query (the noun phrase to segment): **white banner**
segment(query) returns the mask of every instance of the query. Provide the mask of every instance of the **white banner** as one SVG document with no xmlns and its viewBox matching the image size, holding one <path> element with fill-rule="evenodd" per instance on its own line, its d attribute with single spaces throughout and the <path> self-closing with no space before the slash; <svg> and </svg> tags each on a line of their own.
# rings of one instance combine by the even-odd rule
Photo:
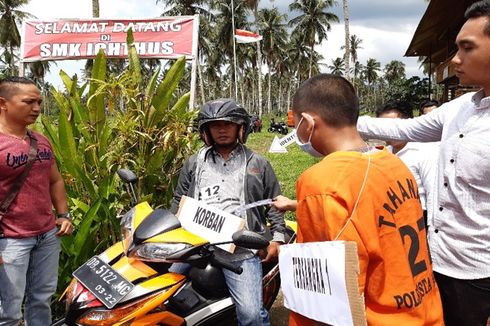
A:
<svg viewBox="0 0 490 326">
<path fill-rule="evenodd" d="M 197 235 L 207 240 L 212 243 L 231 241 L 233 233 L 239 230 L 243 229 L 245 221 L 241 218 L 226 212 L 187 196 L 183 196 L 179 204 L 179 209 L 176 215 L 179 219 L 181 224 L 184 229 Z M 232 253 L 235 251 L 235 244 L 220 245 L 219 247 Z"/>
<path fill-rule="evenodd" d="M 353 242 L 335 241 L 317 242 L 286 245 L 281 246 L 279 261 L 282 288 L 284 295 L 284 304 L 286 308 L 314 320 L 336 326 L 366 325 L 366 321 L 363 300 L 359 294 L 357 276 L 359 272 L 356 244 Z"/>
</svg>

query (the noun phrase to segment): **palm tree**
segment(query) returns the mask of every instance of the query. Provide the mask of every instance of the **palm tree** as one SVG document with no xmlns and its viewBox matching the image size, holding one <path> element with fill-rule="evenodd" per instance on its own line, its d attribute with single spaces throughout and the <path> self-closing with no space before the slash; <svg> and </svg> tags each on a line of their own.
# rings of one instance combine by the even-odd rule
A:
<svg viewBox="0 0 490 326">
<path fill-rule="evenodd" d="M 21 38 L 18 25 L 22 23 L 22 20 L 32 16 L 28 13 L 18 9 L 29 2 L 29 0 L 0 0 L 0 44 L 4 49 L 4 59 L 8 67 L 9 74 L 14 74 L 17 72 L 17 68 L 15 64 L 15 49 L 19 48 L 21 43 Z"/>
<path fill-rule="evenodd" d="M 311 77 L 314 54 L 314 45 L 320 43 L 325 39 L 327 39 L 327 31 L 331 30 L 330 22 L 339 22 L 338 18 L 335 14 L 325 11 L 336 3 L 334 0 L 296 0 L 288 6 L 290 11 L 299 11 L 300 15 L 290 20 L 289 25 L 294 28 L 292 34 L 300 35 L 303 41 L 309 45 L 310 49 L 310 57 L 309 72 L 308 76 Z"/>
<path fill-rule="evenodd" d="M 363 48 L 359 45 L 362 43 L 362 39 L 359 38 L 354 34 L 350 36 L 349 43 L 349 49 L 351 62 L 354 64 L 357 62 L 358 58 L 358 49 L 362 49 Z M 342 50 L 346 49 L 346 45 L 340 46 Z"/>
<path fill-rule="evenodd" d="M 264 43 L 263 47 L 268 66 L 268 112 L 270 113 L 272 109 L 271 92 L 271 81 L 272 69 L 278 58 L 279 53 L 283 52 L 281 48 L 285 44 L 287 36 L 287 32 L 285 23 L 286 15 L 280 13 L 277 8 L 268 9 L 264 8 L 259 11 L 258 16 L 258 21 L 259 31 L 263 38 Z"/>
<path fill-rule="evenodd" d="M 258 108 L 259 117 L 263 116 L 262 115 L 262 75 L 261 70 L 262 64 L 262 60 L 261 43 L 257 41 L 256 45 L 257 49 L 257 70 L 258 80 L 258 104 L 259 110 Z M 243 0 L 245 7 L 249 9 L 253 10 L 255 23 L 257 24 L 258 20 L 258 11 L 257 11 L 260 0 Z M 258 32 L 258 27 L 257 30 Z"/>
<path fill-rule="evenodd" d="M 43 95 L 43 101 L 42 106 L 44 114 L 49 115 L 50 113 L 50 107 L 48 98 L 50 97 L 49 91 L 50 84 L 45 82 L 44 78 L 47 72 L 49 72 L 51 62 L 47 61 L 36 61 L 28 64 L 30 73 L 29 78 L 36 82 L 41 91 Z"/>
<path fill-rule="evenodd" d="M 377 102 L 376 99 L 376 91 L 373 87 L 378 78 L 378 72 L 380 72 L 381 68 L 380 62 L 373 58 L 369 58 L 367 62 L 363 72 L 362 71 L 363 76 L 368 83 L 370 87 L 368 89 L 368 96 L 370 90 L 374 96 L 373 107 L 375 107 Z"/>
<path fill-rule="evenodd" d="M 354 64 L 354 65 L 351 70 L 352 73 L 355 80 L 358 76 L 359 78 L 361 74 L 364 69 L 364 66 L 358 61 L 357 60 Z"/>
<path fill-rule="evenodd" d="M 381 68 L 380 62 L 373 58 L 369 58 L 367 62 L 363 72 L 367 82 L 371 85 L 377 80 L 378 76 L 378 72 L 380 72 Z"/>
<path fill-rule="evenodd" d="M 343 12 L 344 18 L 345 40 L 345 44 L 344 61 L 345 65 L 344 74 L 346 78 L 349 78 L 350 68 L 349 64 L 350 62 L 350 46 L 349 25 L 349 15 L 348 0 L 343 0 Z"/>
<path fill-rule="evenodd" d="M 353 85 L 356 90 L 357 95 L 359 95 L 359 88 L 362 82 L 360 79 L 361 76 L 363 71 L 364 71 L 364 66 L 358 61 L 356 61 L 351 69 L 351 72 L 353 76 L 353 80 L 352 81 Z"/>
<path fill-rule="evenodd" d="M 83 74 L 85 78 L 90 78 L 91 76 L 92 69 L 93 65 L 93 61 L 92 59 L 88 59 L 85 64 L 84 71 L 83 69 Z M 92 17 L 95 18 L 99 18 L 100 16 L 100 9 L 99 0 L 92 0 Z"/>
<path fill-rule="evenodd" d="M 388 84 L 392 84 L 395 81 L 400 79 L 405 78 L 405 65 L 402 61 L 394 60 L 389 63 L 385 65 L 384 72 L 385 79 L 387 80 Z"/>
<path fill-rule="evenodd" d="M 216 15 L 217 21 L 215 28 L 216 33 L 218 33 L 215 42 L 218 47 L 217 50 L 222 58 L 224 53 L 229 59 L 228 63 L 232 66 L 233 58 L 233 37 L 234 33 L 232 23 L 232 10 L 234 13 L 234 18 L 235 26 L 245 29 L 247 29 L 249 24 L 247 20 L 248 8 L 245 8 L 242 2 L 238 2 L 234 3 L 234 8 L 231 8 L 231 4 L 229 0 L 215 0 L 211 9 L 219 11 Z M 233 72 L 232 75 L 233 77 L 230 81 L 230 97 L 234 97 L 232 94 L 233 86 L 237 77 Z"/>
<path fill-rule="evenodd" d="M 182 16 L 186 15 L 190 16 L 198 14 L 200 16 L 199 23 L 199 42 L 198 40 L 199 48 L 199 60 L 197 66 L 198 77 L 201 94 L 201 102 L 204 104 L 205 100 L 204 83 L 201 64 L 211 51 L 211 42 L 209 37 L 211 33 L 210 22 L 214 21 L 214 16 L 208 8 L 209 7 L 204 6 L 205 1 L 201 0 L 156 0 L 157 4 L 161 2 L 168 7 L 162 14 L 162 16 Z"/>
<path fill-rule="evenodd" d="M 291 77 L 296 84 L 296 89 L 302 81 L 307 79 L 309 75 L 307 75 L 310 50 L 306 44 L 301 40 L 300 36 L 296 35 L 292 35 L 290 42 L 286 46 L 286 56 L 285 61 L 287 61 L 290 67 Z"/>
<path fill-rule="evenodd" d="M 332 59 L 332 64 L 327 67 L 329 68 L 331 73 L 337 75 L 341 75 L 344 73 L 345 65 L 344 59 L 337 57 L 336 59 Z"/>
</svg>

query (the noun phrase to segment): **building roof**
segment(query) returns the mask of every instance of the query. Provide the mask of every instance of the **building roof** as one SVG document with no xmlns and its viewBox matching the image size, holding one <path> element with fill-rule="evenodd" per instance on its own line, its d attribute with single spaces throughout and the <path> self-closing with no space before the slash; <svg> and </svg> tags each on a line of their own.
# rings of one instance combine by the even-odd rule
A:
<svg viewBox="0 0 490 326">
<path fill-rule="evenodd" d="M 410 44 L 404 56 L 420 56 L 431 57 L 433 63 L 438 64 L 444 61 L 456 52 L 456 47 L 454 43 L 456 36 L 464 22 L 464 13 L 467 7 L 478 0 L 431 0 L 418 26 Z"/>
</svg>

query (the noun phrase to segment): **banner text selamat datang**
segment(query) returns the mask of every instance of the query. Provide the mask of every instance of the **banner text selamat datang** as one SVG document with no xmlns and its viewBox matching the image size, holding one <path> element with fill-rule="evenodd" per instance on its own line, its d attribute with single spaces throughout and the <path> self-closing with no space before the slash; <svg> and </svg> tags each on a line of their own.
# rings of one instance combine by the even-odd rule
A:
<svg viewBox="0 0 490 326">
<path fill-rule="evenodd" d="M 195 17 L 165 17 L 163 18 L 132 20 L 63 20 L 47 21 L 29 20 L 23 25 L 22 52 L 22 59 L 26 62 L 41 60 L 56 60 L 94 58 L 101 48 L 107 57 L 123 58 L 127 56 L 128 52 L 126 41 L 126 36 L 129 29 L 133 31 L 135 48 L 141 58 L 174 58 L 182 56 L 193 57 L 193 34 L 196 23 Z"/>
</svg>

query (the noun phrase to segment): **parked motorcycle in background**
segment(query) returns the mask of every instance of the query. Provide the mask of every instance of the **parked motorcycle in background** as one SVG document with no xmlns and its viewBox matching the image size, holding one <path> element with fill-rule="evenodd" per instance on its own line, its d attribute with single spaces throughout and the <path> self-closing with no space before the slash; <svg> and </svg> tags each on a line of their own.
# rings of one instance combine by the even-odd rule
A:
<svg viewBox="0 0 490 326">
<path fill-rule="evenodd" d="M 288 134 L 288 129 L 287 125 L 283 122 L 275 122 L 274 118 L 271 118 L 270 125 L 269 129 L 268 127 L 268 132 L 276 132 L 284 135 Z"/>
<path fill-rule="evenodd" d="M 216 246 L 223 243 L 210 243 L 206 240 L 183 229 L 177 217 L 167 210 L 159 209 L 153 210 L 147 202 L 138 202 L 134 187 L 138 178 L 130 170 L 119 170 L 118 174 L 126 184 L 134 205 L 121 219 L 122 240 L 98 255 L 91 258 L 73 273 L 74 277 L 62 296 L 66 301 L 66 316 L 52 325 L 188 325 L 230 326 L 236 324 L 235 307 L 229 295 L 221 267 L 240 274 L 242 269 L 229 260 L 230 254 Z M 278 262 L 265 264 L 263 278 L 264 305 L 268 310 L 272 306 L 280 287 Z M 233 243 L 238 246 L 250 249 L 265 249 L 270 242 L 263 236 L 244 229 L 233 234 Z M 187 276 L 170 272 L 168 267 L 177 262 L 184 262 L 192 266 Z M 289 243 L 295 242 L 295 222 L 289 222 L 288 231 Z"/>
</svg>

